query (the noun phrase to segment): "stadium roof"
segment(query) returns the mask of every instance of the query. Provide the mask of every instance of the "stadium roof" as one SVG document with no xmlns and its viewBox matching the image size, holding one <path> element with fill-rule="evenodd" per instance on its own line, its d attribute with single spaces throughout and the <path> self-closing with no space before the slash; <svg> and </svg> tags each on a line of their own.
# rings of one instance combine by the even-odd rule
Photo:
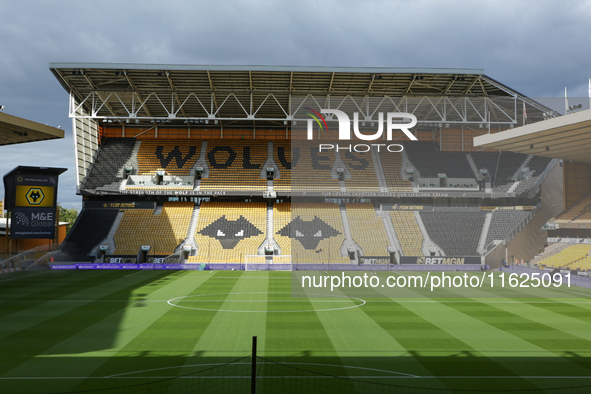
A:
<svg viewBox="0 0 591 394">
<path fill-rule="evenodd" d="M 591 110 L 584 110 L 576 113 L 549 119 L 544 121 L 527 125 L 498 133 L 479 136 L 474 138 L 474 145 L 491 148 L 566 160 L 591 164 Z"/>
<path fill-rule="evenodd" d="M 64 130 L 42 124 L 0 112 L 0 145 L 6 145 L 23 143 L 63 138 L 64 138 Z"/>
<path fill-rule="evenodd" d="M 432 102 L 418 104 L 413 113 L 421 120 L 448 122 L 445 116 L 434 116 L 443 113 L 446 99 L 466 98 L 462 103 L 452 102 L 447 103 L 448 110 L 455 106 L 458 114 L 464 114 L 473 109 L 482 113 L 472 123 L 482 123 L 488 111 L 497 111 L 493 104 L 486 109 L 486 102 L 476 98 L 489 97 L 512 99 L 499 105 L 498 113 L 491 113 L 492 118 L 510 117 L 514 125 L 518 112 L 514 100 L 522 100 L 538 111 L 527 111 L 532 119 L 549 109 L 485 75 L 483 70 L 477 69 L 382 68 L 267 66 L 226 66 L 101 63 L 49 63 L 50 70 L 73 99 L 70 105 L 70 117 L 83 117 L 115 122 L 144 123 L 160 119 L 176 124 L 195 119 L 220 121 L 225 125 L 254 125 L 255 121 L 283 126 L 285 121 L 293 120 L 292 98 L 310 95 L 329 97 L 434 97 Z M 475 99 L 469 106 L 466 100 Z M 498 123 L 509 123 L 504 119 Z"/>
</svg>

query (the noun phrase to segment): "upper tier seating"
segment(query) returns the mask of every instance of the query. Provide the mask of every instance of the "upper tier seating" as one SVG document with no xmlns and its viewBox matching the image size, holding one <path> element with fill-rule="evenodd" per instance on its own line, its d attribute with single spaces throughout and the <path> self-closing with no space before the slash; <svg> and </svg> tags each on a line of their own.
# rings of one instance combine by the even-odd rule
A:
<svg viewBox="0 0 591 394">
<path fill-rule="evenodd" d="M 530 170 L 530 174 L 528 178 L 521 181 L 514 191 L 517 195 L 526 192 L 531 189 L 538 179 L 542 174 L 550 163 L 552 159 L 550 158 L 538 156 L 533 156 L 527 165 Z"/>
<path fill-rule="evenodd" d="M 490 225 L 485 245 L 487 245 L 494 240 L 504 240 L 515 228 L 521 224 L 530 213 L 529 211 L 517 211 L 511 210 L 505 211 L 502 210 L 498 211 L 493 211 Z"/>
<path fill-rule="evenodd" d="M 497 171 L 495 175 L 495 183 L 494 192 L 506 192 L 510 188 L 514 181 L 511 178 L 521 166 L 524 162 L 528 155 L 520 153 L 508 152 L 502 152 L 499 158 L 499 163 Z"/>
<path fill-rule="evenodd" d="M 349 258 L 341 256 L 340 248 L 344 241 L 345 235 L 338 204 L 328 203 L 276 203 L 273 208 L 274 238 L 280 247 L 283 255 L 292 254 L 292 263 L 337 263 L 346 264 L 350 263 Z"/>
<path fill-rule="evenodd" d="M 153 246 L 149 254 L 160 255 L 170 255 L 174 253 L 176 247 L 186 238 L 194 206 L 193 202 L 165 202 L 160 215 L 155 215 L 152 209 L 130 209 L 125 211 L 114 237 L 116 248 L 115 254 L 124 255 L 136 255 L 143 244 Z"/>
<path fill-rule="evenodd" d="M 202 142 L 197 140 L 189 140 L 175 139 L 171 140 L 161 139 L 144 139 L 141 143 L 137 158 L 138 162 L 138 174 L 143 175 L 155 175 L 157 170 L 165 170 L 167 175 L 189 175 L 191 169 L 199 157 Z"/>
<path fill-rule="evenodd" d="M 402 154 L 390 152 L 381 148 L 379 153 L 380 159 L 384 173 L 387 186 L 390 192 L 412 192 L 412 187 L 410 181 L 402 178 Z"/>
<path fill-rule="evenodd" d="M 560 223 L 568 222 L 574 220 L 578 217 L 584 214 L 584 209 L 591 204 L 591 193 L 585 196 L 578 201 L 566 210 L 562 212 L 556 217 L 556 221 Z"/>
<path fill-rule="evenodd" d="M 266 203 L 256 202 L 252 203 L 240 202 L 203 202 L 200 209 L 195 235 L 195 240 L 198 246 L 197 255 L 189 257 L 189 263 L 244 263 L 247 255 L 257 255 L 259 247 L 263 244 L 266 237 L 266 217 L 267 207 Z"/>
<path fill-rule="evenodd" d="M 123 178 L 117 176 L 118 173 L 130 158 L 136 141 L 132 139 L 117 138 L 119 139 L 107 139 L 101 145 L 96 159 L 82 189 L 94 189 L 119 190 L 120 184 Z"/>
<path fill-rule="evenodd" d="M 402 249 L 404 256 L 423 256 L 422 245 L 424 239 L 413 212 L 411 211 L 391 211 L 390 215 L 394 228 Z"/>
<path fill-rule="evenodd" d="M 318 152 L 318 143 L 310 144 L 305 141 L 298 141 L 297 143 L 289 144 L 282 142 L 274 143 L 274 151 L 275 160 L 280 169 L 281 179 L 275 179 L 273 183 L 275 190 L 285 190 L 300 191 L 339 191 L 340 187 L 338 179 L 333 179 L 331 171 L 335 160 L 335 155 L 333 151 L 325 152 Z M 286 183 L 289 178 L 291 180 L 291 184 Z M 290 146 L 291 152 L 288 152 L 288 146 Z M 286 173 L 287 169 L 291 173 Z M 285 156 L 289 155 L 289 159 Z"/>
<path fill-rule="evenodd" d="M 200 190 L 267 190 L 267 180 L 261 178 L 261 174 L 262 168 L 267 158 L 267 141 L 241 140 L 218 140 L 216 141 L 208 141 L 207 148 L 206 157 L 209 169 L 209 173 L 208 177 L 201 180 Z"/>
<path fill-rule="evenodd" d="M 274 161 L 279 168 L 279 178 L 275 177 L 273 181 L 273 188 L 277 191 L 291 191 L 292 158 L 291 141 L 274 141 L 273 146 Z M 296 154 L 296 158 L 299 159 Z"/>
<path fill-rule="evenodd" d="M 59 253 L 56 258 L 57 261 L 88 261 L 88 254 L 102 241 L 106 238 L 116 218 L 119 211 L 116 209 L 83 209 L 76 221 L 66 241 L 62 246 Z"/>
<path fill-rule="evenodd" d="M 346 179 L 345 182 L 347 191 L 379 192 L 380 191 L 372 156 L 370 152 L 364 153 L 341 151 L 340 154 L 342 160 L 349 170 L 351 175 L 351 179 Z"/>
<path fill-rule="evenodd" d="M 386 256 L 389 254 L 388 249 L 389 244 L 386 232 L 382 218 L 377 216 L 373 205 L 368 203 L 345 204 L 352 238 L 362 248 L 364 256 Z"/>
<path fill-rule="evenodd" d="M 492 181 L 494 181 L 500 154 L 497 152 L 475 152 L 471 154 L 472 158 L 476 166 L 477 170 L 486 169 Z"/>
<path fill-rule="evenodd" d="M 429 212 L 421 211 L 420 215 L 429 236 L 434 242 L 444 250 L 447 256 L 474 256 L 479 255 L 477 251 L 479 240 L 485 219 L 485 212 L 453 211 L 439 211 Z"/>
<path fill-rule="evenodd" d="M 409 159 L 418 170 L 422 178 L 437 178 L 439 173 L 445 173 L 448 178 L 455 178 L 474 179 L 474 174 L 464 153 L 437 151 L 432 141 L 417 141 L 415 142 L 404 143 L 404 147 Z"/>
</svg>

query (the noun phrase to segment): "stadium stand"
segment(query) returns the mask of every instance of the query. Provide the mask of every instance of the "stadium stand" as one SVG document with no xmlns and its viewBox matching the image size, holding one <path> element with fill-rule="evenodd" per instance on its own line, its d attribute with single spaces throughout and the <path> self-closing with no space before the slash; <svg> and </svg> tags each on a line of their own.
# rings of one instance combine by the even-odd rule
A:
<svg viewBox="0 0 591 394">
<path fill-rule="evenodd" d="M 412 192 L 411 182 L 402 178 L 402 155 L 381 150 L 380 150 L 379 154 L 386 181 L 389 192 Z"/>
<path fill-rule="evenodd" d="M 479 240 L 485 219 L 485 212 L 463 211 L 456 210 L 454 211 L 435 211 L 429 212 L 421 211 L 419 212 L 428 234 L 431 239 L 444 250 L 447 256 L 474 256 L 478 255 L 477 249 Z"/>
<path fill-rule="evenodd" d="M 152 245 L 150 253 L 156 255 L 170 255 L 174 253 L 175 249 L 187 235 L 188 229 L 194 206 L 193 202 L 164 202 L 160 215 L 155 215 L 153 210 L 147 209 L 131 209 L 125 211 L 114 237 L 116 247 L 115 254 L 120 255 L 136 255 L 142 245 Z"/>
<path fill-rule="evenodd" d="M 569 268 L 573 270 L 577 270 L 590 271 L 591 269 L 591 255 L 588 253 L 586 256 L 579 260 L 574 262 L 569 265 Z"/>
<path fill-rule="evenodd" d="M 574 263 L 581 262 L 583 266 L 587 266 L 589 260 L 583 260 L 588 256 L 591 246 L 587 244 L 577 244 L 567 247 L 558 253 L 539 261 L 537 265 L 541 266 L 557 268 L 575 268 L 571 265 Z"/>
<path fill-rule="evenodd" d="M 267 183 L 266 179 L 261 179 L 261 169 L 267 158 L 267 141 L 239 140 L 208 141 L 206 156 L 209 168 L 209 176 L 201 180 L 200 190 L 267 190 Z"/>
<path fill-rule="evenodd" d="M 106 237 L 114 222 L 119 211 L 116 209 L 83 209 L 76 221 L 59 253 L 56 257 L 56 261 L 89 261 L 88 254 Z"/>
<path fill-rule="evenodd" d="M 352 238 L 362 249 L 364 256 L 388 256 L 388 240 L 384 224 L 381 218 L 377 216 L 373 205 L 368 203 L 358 204 L 345 204 L 351 232 Z"/>
<path fill-rule="evenodd" d="M 347 191 L 356 191 L 379 192 L 380 190 L 376 175 L 376 170 L 374 166 L 373 159 L 370 153 L 363 153 L 344 151 L 339 153 L 342 160 L 349 170 L 351 175 L 351 179 L 346 179 L 345 183 Z"/>
<path fill-rule="evenodd" d="M 555 219 L 557 223 L 566 223 L 572 221 L 581 216 L 585 214 L 585 208 L 591 205 L 591 192 L 581 198 L 570 207 L 566 210 L 557 215 Z M 586 219 L 589 215 L 584 215 Z"/>
<path fill-rule="evenodd" d="M 423 254 L 422 249 L 423 235 L 418 225 L 415 217 L 412 211 L 390 211 L 390 217 L 394 226 L 395 231 L 401 245 L 402 251 L 405 256 L 422 256 Z"/>
<path fill-rule="evenodd" d="M 350 259 L 341 256 L 340 248 L 344 241 L 345 237 L 339 206 L 332 203 L 319 204 L 311 203 L 275 203 L 273 208 L 274 226 L 273 224 L 274 238 L 281 248 L 282 254 L 291 254 L 293 263 L 303 262 L 310 263 L 350 263 Z"/>
<path fill-rule="evenodd" d="M 176 139 L 172 140 L 158 139 L 142 139 L 137 158 L 138 162 L 138 174 L 143 175 L 154 175 L 159 170 L 165 170 L 167 175 L 189 175 L 191 169 L 199 157 L 201 145 L 201 141 L 193 140 L 184 140 Z"/>
<path fill-rule="evenodd" d="M 501 210 L 492 212 L 492 217 L 485 245 L 487 245 L 494 240 L 503 240 L 517 227 L 521 224 L 530 213 L 529 211 L 514 211 L 516 210 L 505 211 Z"/>
<path fill-rule="evenodd" d="M 534 185 L 552 160 L 551 158 L 542 157 L 538 156 L 533 156 L 527 165 L 530 169 L 530 173 L 527 179 L 522 180 L 515 189 L 514 192 L 518 195 L 526 192 L 530 190 Z"/>
<path fill-rule="evenodd" d="M 419 141 L 405 144 L 404 147 L 409 159 L 418 170 L 422 178 L 437 178 L 439 173 L 445 173 L 448 178 L 463 178 L 465 179 L 474 178 L 474 174 L 467 159 L 465 154 L 460 152 L 452 152 L 438 151 L 435 147 L 434 143 L 430 141 Z"/>
<path fill-rule="evenodd" d="M 306 191 L 311 190 L 336 191 L 340 191 L 340 185 L 338 179 L 332 179 L 332 168 L 335 161 L 335 155 L 333 151 L 325 152 L 318 152 L 318 144 L 310 145 L 299 141 L 297 146 L 292 146 L 292 162 L 291 187 L 293 191 Z"/>
<path fill-rule="evenodd" d="M 188 263 L 244 263 L 246 255 L 256 255 L 266 236 L 266 220 L 267 204 L 258 202 L 251 203 L 239 202 L 203 202 L 200 209 L 195 236 L 195 240 L 198 246 L 197 256 L 189 256 Z"/>
<path fill-rule="evenodd" d="M 514 181 L 511 178 L 521 166 L 528 156 L 522 153 L 506 152 L 502 152 L 499 157 L 499 163 L 497 171 L 495 175 L 495 184 L 494 191 L 499 192 L 506 192 L 511 186 Z"/>
<path fill-rule="evenodd" d="M 494 181 L 499 161 L 500 152 L 474 152 L 470 154 L 478 170 L 482 169 L 486 169 L 490 175 L 491 181 Z"/>
<path fill-rule="evenodd" d="M 277 191 L 291 191 L 292 158 L 291 141 L 274 141 L 273 146 L 274 160 L 279 168 L 279 177 L 276 176 L 273 182 L 273 188 Z M 296 150 L 296 164 L 299 159 L 299 149 Z"/>
<path fill-rule="evenodd" d="M 117 139 L 108 139 L 103 142 L 100 149 L 95 162 L 84 185 L 83 189 L 94 189 L 119 190 L 121 182 L 124 178 L 116 176 L 131 156 L 135 143 L 135 139 L 129 139 L 119 138 Z"/>
</svg>

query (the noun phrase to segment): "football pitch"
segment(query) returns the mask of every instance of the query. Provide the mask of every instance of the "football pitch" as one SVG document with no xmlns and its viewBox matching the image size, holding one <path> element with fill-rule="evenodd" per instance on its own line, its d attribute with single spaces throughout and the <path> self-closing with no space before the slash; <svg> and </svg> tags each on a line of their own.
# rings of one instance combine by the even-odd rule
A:
<svg viewBox="0 0 591 394">
<path fill-rule="evenodd" d="M 562 393 L 591 391 L 591 290 L 576 287 L 566 296 L 558 288 L 552 298 L 400 298 L 335 296 L 302 298 L 292 297 L 291 272 L 198 271 L 67 271 L 18 272 L 0 275 L 0 393 L 51 393 L 122 388 L 112 392 L 181 393 L 188 392 L 250 393 L 252 337 L 257 336 L 257 392 L 357 393 L 374 392 L 444 392 L 464 390 L 510 391 L 569 388 Z"/>
</svg>

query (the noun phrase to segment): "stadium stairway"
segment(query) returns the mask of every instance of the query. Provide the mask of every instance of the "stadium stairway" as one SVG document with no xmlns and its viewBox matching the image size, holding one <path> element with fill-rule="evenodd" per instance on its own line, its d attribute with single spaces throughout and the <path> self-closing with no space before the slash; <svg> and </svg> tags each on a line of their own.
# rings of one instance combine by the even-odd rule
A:
<svg viewBox="0 0 591 394">
<path fill-rule="evenodd" d="M 374 164 L 374 168 L 376 172 L 376 175 L 379 186 L 380 192 L 388 192 L 388 189 L 384 171 L 383 169 L 381 160 L 378 152 L 372 149 L 371 152 Z"/>
<path fill-rule="evenodd" d="M 412 168 L 413 170 L 413 181 L 411 181 L 411 185 L 413 190 L 413 192 L 419 192 L 419 188 L 416 182 L 416 179 L 421 177 L 421 175 L 419 171 L 410 161 L 406 152 L 404 150 L 401 152 L 402 156 L 401 175 L 403 179 L 407 179 L 406 170 L 408 168 Z"/>
<path fill-rule="evenodd" d="M 483 180 L 483 176 L 480 174 L 479 170 L 476 165 L 474 161 L 472 156 L 469 154 L 467 154 L 466 157 L 469 164 L 472 170 L 477 181 L 481 181 Z"/>
<path fill-rule="evenodd" d="M 389 211 L 378 210 L 380 211 L 376 211 L 377 216 L 378 216 L 382 219 L 390 245 L 394 247 L 397 251 L 397 256 L 402 256 L 402 248 L 389 215 Z"/>
<path fill-rule="evenodd" d="M 117 215 L 114 222 L 105 239 L 98 244 L 93 250 L 94 255 L 97 256 L 100 245 L 104 244 L 108 245 L 109 249 L 108 250 L 108 254 L 113 254 L 116 249 L 116 245 L 114 239 L 115 234 L 123 217 L 124 211 L 120 210 Z"/>
<path fill-rule="evenodd" d="M 477 251 L 482 255 L 486 254 L 486 249 L 485 249 L 487 245 L 486 242 L 488 235 L 492 218 L 493 213 L 491 212 L 487 212 L 489 213 L 486 213 L 485 219 L 482 230 L 481 229 L 481 234 L 478 245 Z"/>
<path fill-rule="evenodd" d="M 137 174 L 139 166 L 137 157 L 141 144 L 141 140 L 136 140 L 136 141 L 132 150 L 130 158 L 127 161 L 119 170 L 116 177 L 124 178 L 125 172 L 125 168 L 130 166 L 134 168 L 133 169 L 131 175 Z"/>
<path fill-rule="evenodd" d="M 348 256 L 347 248 L 352 247 L 357 251 L 355 258 L 352 262 L 357 263 L 360 253 L 362 253 L 362 249 L 353 239 L 351 233 L 350 226 L 345 206 L 339 206 L 340 213 L 342 220 L 345 235 L 345 239 L 343 243 L 340 248 L 341 256 Z"/>
<path fill-rule="evenodd" d="M 274 232 L 273 211 L 273 205 L 267 205 L 267 213 L 266 226 L 267 236 L 258 249 L 258 255 L 265 255 L 265 246 L 270 245 L 275 251 L 275 255 L 282 255 L 283 253 L 280 246 L 275 240 L 273 236 Z M 287 254 L 291 254 L 291 251 L 287 251 Z"/>
<path fill-rule="evenodd" d="M 429 247 L 433 247 L 436 248 L 440 256 L 445 256 L 445 253 L 443 249 L 432 241 L 428 233 L 420 215 L 418 211 L 413 211 L 415 218 L 423 236 L 423 240 L 422 251 L 425 257 L 430 255 Z"/>
<path fill-rule="evenodd" d="M 195 256 L 198 250 L 198 246 L 194 238 L 199 214 L 200 207 L 199 205 L 195 205 L 190 221 L 188 232 L 186 238 L 179 244 L 175 250 L 175 253 L 181 252 L 184 245 L 191 245 L 191 251 L 190 255 Z"/>
<path fill-rule="evenodd" d="M 189 173 L 190 176 L 195 177 L 196 171 L 196 167 L 203 167 L 202 177 L 207 177 L 209 174 L 209 167 L 206 158 L 207 145 L 207 141 L 203 141 L 201 145 L 200 155 L 194 165 L 191 169 Z M 194 186 L 194 190 L 196 191 L 200 189 L 201 180 L 196 180 Z"/>
<path fill-rule="evenodd" d="M 352 179 L 350 169 L 346 166 L 341 157 L 340 152 L 336 151 L 335 154 L 335 159 L 332 166 L 331 171 L 331 177 L 334 179 L 339 179 L 337 169 L 342 167 L 344 171 L 343 179 Z M 346 185 L 344 180 L 339 181 L 340 189 L 341 192 L 346 192 Z"/>
<path fill-rule="evenodd" d="M 274 149 L 273 142 L 269 140 L 267 151 L 267 158 L 265 162 L 261 167 L 261 178 L 266 179 L 267 177 L 266 172 L 268 167 L 272 167 L 274 170 L 274 177 L 279 177 L 279 168 L 274 159 L 273 150 Z M 272 191 L 272 181 L 268 183 L 268 191 Z"/>
</svg>

